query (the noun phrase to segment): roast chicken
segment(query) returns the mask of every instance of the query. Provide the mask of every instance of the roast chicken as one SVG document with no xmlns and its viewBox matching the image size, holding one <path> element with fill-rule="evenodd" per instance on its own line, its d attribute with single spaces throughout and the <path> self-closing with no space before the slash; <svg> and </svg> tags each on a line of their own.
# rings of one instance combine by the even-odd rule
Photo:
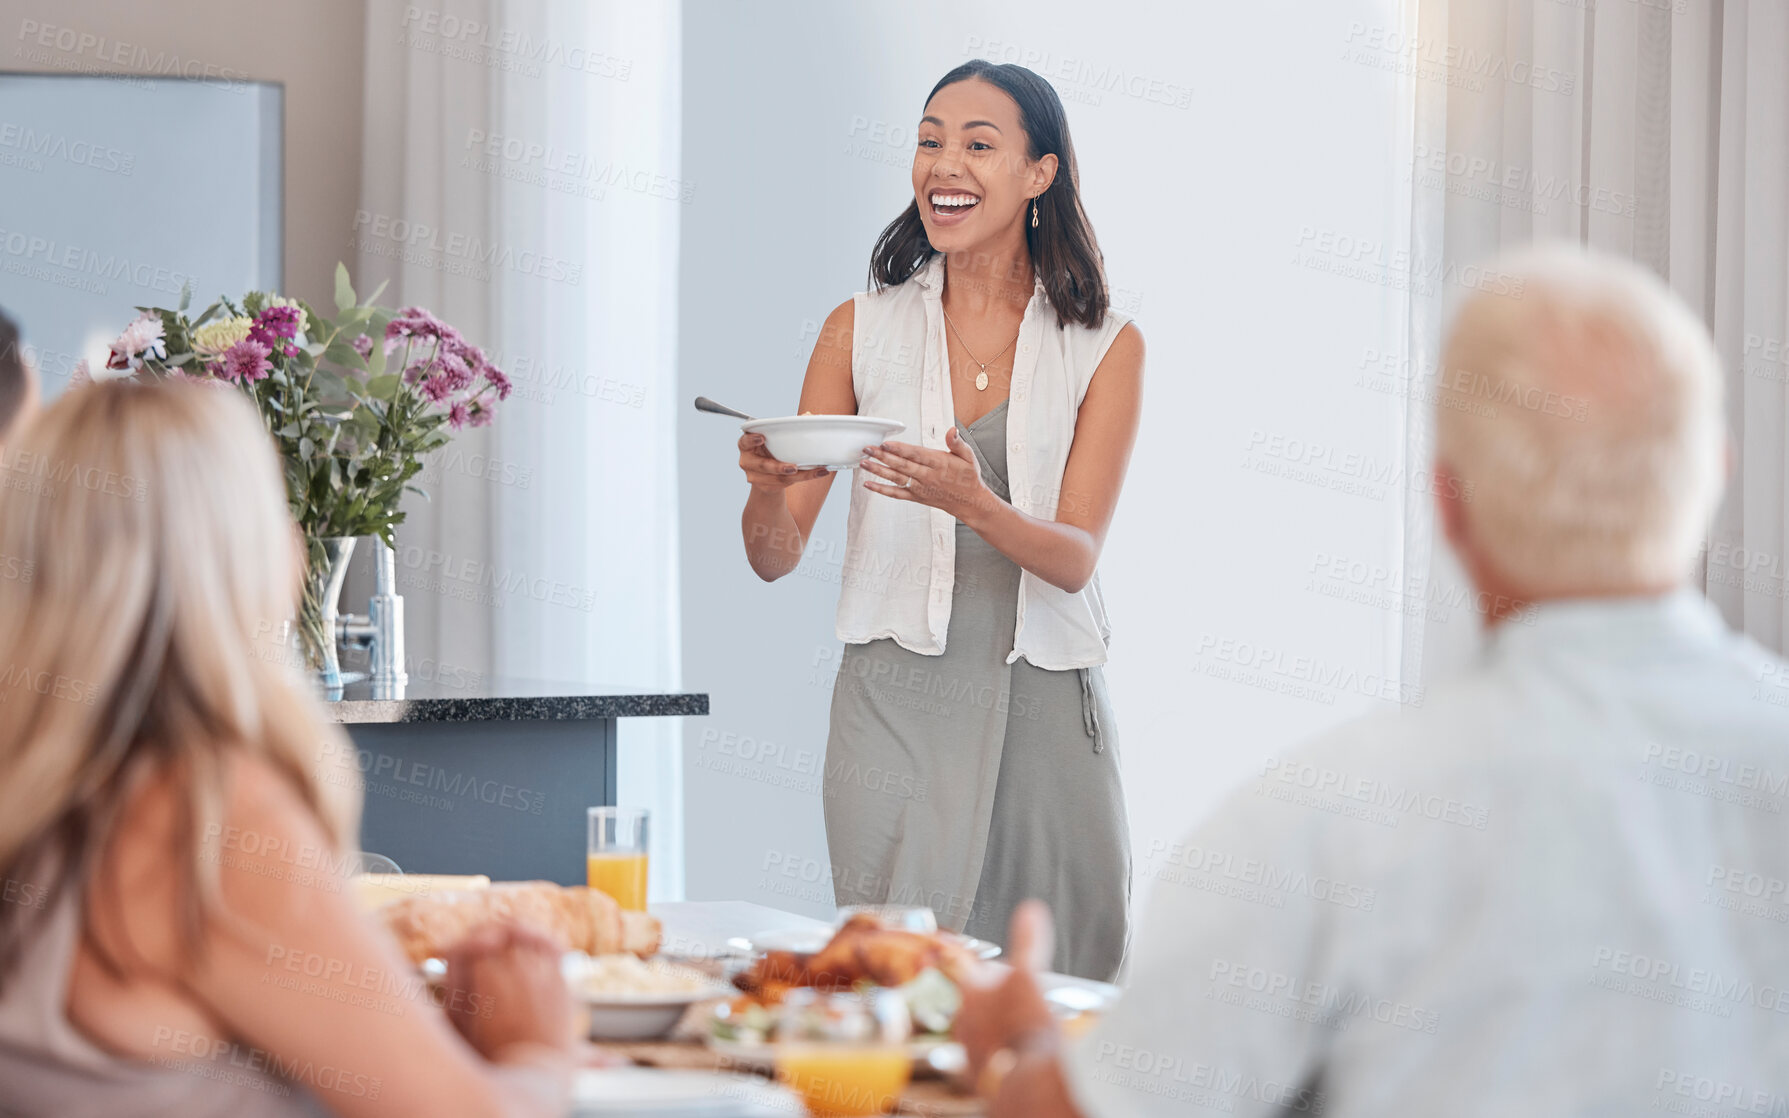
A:
<svg viewBox="0 0 1789 1118">
<path fill-rule="evenodd" d="M 976 961 L 975 955 L 955 939 L 887 927 L 873 915 L 859 914 L 847 921 L 824 947 L 812 954 L 769 950 L 748 969 L 734 976 L 733 983 L 753 999 L 765 1005 L 779 1004 L 791 988 L 846 989 L 863 980 L 886 988 L 906 984 L 929 966 L 954 979 L 966 973 Z"/>
</svg>

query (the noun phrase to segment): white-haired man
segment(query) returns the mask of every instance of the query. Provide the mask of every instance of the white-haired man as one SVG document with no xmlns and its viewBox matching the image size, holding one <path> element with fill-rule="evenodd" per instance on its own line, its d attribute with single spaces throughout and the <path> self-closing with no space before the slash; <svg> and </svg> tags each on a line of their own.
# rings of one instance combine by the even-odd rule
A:
<svg viewBox="0 0 1789 1118">
<path fill-rule="evenodd" d="M 1686 581 L 1722 488 L 1725 465 L 1720 364 L 1704 329 L 1659 281 L 1634 265 L 1563 249 L 1538 249 L 1503 263 L 1521 293 L 1471 297 L 1446 342 L 1436 445 L 1442 526 L 1484 601 L 1537 603 L 1516 622 L 1490 610 L 1482 656 L 1457 682 L 1431 689 L 1422 708 L 1357 721 L 1278 759 L 1183 843 L 1156 852 L 1164 864 L 1135 947 L 1128 987 L 1119 1003 L 1073 1044 L 1062 1041 L 1026 967 L 1049 936 L 1048 913 L 1034 903 L 1015 916 L 1011 943 L 1020 968 L 969 997 L 960 1025 L 996 1114 L 1121 1116 L 1202 1113 L 1623 1115 L 1641 1112 L 1789 1114 L 1789 669 L 1728 628 Z"/>
</svg>

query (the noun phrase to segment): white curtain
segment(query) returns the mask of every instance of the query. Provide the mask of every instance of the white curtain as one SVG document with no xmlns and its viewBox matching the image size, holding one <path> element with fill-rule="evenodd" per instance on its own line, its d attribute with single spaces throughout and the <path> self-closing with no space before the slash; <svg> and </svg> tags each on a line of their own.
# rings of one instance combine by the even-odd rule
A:
<svg viewBox="0 0 1789 1118">
<path fill-rule="evenodd" d="M 1785 376 L 1789 374 L 1789 236 L 1789 82 L 1783 61 L 1789 42 L 1789 10 L 1778 0 L 1674 0 L 1570 5 L 1552 0 L 1410 0 L 1399 40 L 1384 47 L 1400 59 L 1414 97 L 1408 145 L 1412 184 L 1411 260 L 1440 281 L 1412 292 L 1408 343 L 1413 381 L 1433 380 L 1445 320 L 1475 279 L 1471 269 L 1502 250 L 1540 238 L 1563 238 L 1630 257 L 1662 275 L 1707 320 L 1725 360 L 1736 457 L 1728 497 L 1709 540 L 1700 578 L 1729 620 L 1771 648 L 1784 650 L 1789 539 L 1785 534 Z M 1475 624 L 1439 623 L 1417 615 L 1404 621 L 1402 675 L 1412 685 L 1432 677 L 1472 644 Z M 1431 505 L 1414 498 L 1407 503 L 1404 560 L 1410 579 L 1457 583 L 1462 576 L 1435 536 Z M 1432 394 L 1414 383 L 1406 419 L 1406 452 L 1413 464 L 1426 462 L 1432 447 Z"/>
<path fill-rule="evenodd" d="M 1671 213 L 1674 247 L 1681 237 L 1685 250 L 1672 256 L 1673 285 L 1707 316 L 1729 371 L 1729 424 L 1735 443 L 1735 472 L 1712 534 L 1704 568 L 1707 591 L 1730 621 L 1778 652 L 1789 649 L 1789 538 L 1785 513 L 1789 501 L 1785 385 L 1789 377 L 1789 63 L 1789 8 L 1777 0 L 1716 4 L 1710 16 L 1686 24 L 1673 42 L 1694 80 L 1685 87 L 1685 104 L 1672 106 L 1687 134 L 1681 159 L 1674 154 L 1670 180 L 1675 191 Z"/>
<path fill-rule="evenodd" d="M 352 245 L 360 289 L 391 278 L 385 301 L 425 305 L 484 346 L 517 384 L 491 429 L 463 431 L 423 474 L 433 500 L 410 499 L 398 539 L 412 678 L 430 672 L 462 681 L 509 677 L 661 690 L 680 688 L 674 411 L 679 213 L 692 191 L 681 179 L 680 12 L 677 4 L 459 0 L 421 7 L 393 0 L 368 3 L 364 186 Z M 621 719 L 620 802 L 654 809 L 652 896 L 678 900 L 684 891 L 680 719 Z"/>
</svg>

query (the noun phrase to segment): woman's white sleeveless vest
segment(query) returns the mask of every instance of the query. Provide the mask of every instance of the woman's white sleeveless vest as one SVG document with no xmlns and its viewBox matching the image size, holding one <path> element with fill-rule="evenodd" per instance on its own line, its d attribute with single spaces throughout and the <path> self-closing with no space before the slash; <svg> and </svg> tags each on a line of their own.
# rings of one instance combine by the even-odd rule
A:
<svg viewBox="0 0 1789 1118">
<path fill-rule="evenodd" d="M 862 485 L 865 471 L 853 471 L 836 636 L 850 644 L 887 637 L 913 652 L 935 656 L 944 652 L 954 585 L 955 518 L 942 510 L 873 493 Z M 1040 280 L 1025 311 L 1016 343 L 1007 419 L 1007 454 L 1011 504 L 1020 511 L 1044 520 L 1055 520 L 1078 410 L 1091 378 L 1129 316 L 1111 311 L 1100 329 L 1058 324 Z M 852 375 L 858 414 L 900 420 L 907 428 L 893 438 L 944 451 L 944 432 L 955 422 L 942 311 L 945 256 L 938 253 L 906 282 L 892 288 L 855 295 Z M 1039 669 L 1066 670 L 1104 664 L 1111 634 L 1096 574 L 1081 591 L 1071 594 L 1022 571 L 1009 664 L 1022 656 Z"/>
</svg>

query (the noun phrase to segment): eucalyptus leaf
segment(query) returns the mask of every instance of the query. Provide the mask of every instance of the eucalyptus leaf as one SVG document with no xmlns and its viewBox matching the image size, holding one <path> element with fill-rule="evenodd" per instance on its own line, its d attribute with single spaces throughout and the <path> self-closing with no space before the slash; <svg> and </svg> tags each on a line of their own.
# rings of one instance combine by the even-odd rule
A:
<svg viewBox="0 0 1789 1118">
<path fill-rule="evenodd" d="M 322 355 L 323 359 L 339 365 L 351 367 L 358 367 L 363 364 L 363 360 L 350 344 L 339 336 L 328 344 Z"/>
<path fill-rule="evenodd" d="M 355 306 L 358 302 L 344 263 L 338 261 L 334 279 L 334 301 L 338 311 L 346 311 Z"/>
<path fill-rule="evenodd" d="M 389 401 L 395 398 L 401 385 L 401 378 L 396 375 L 387 374 L 371 377 L 367 384 L 367 392 L 376 399 Z"/>
<path fill-rule="evenodd" d="M 363 327 L 375 312 L 375 308 L 361 306 L 344 309 L 336 319 L 334 325 L 344 336 L 353 333 L 359 332 L 357 328 Z"/>
</svg>

